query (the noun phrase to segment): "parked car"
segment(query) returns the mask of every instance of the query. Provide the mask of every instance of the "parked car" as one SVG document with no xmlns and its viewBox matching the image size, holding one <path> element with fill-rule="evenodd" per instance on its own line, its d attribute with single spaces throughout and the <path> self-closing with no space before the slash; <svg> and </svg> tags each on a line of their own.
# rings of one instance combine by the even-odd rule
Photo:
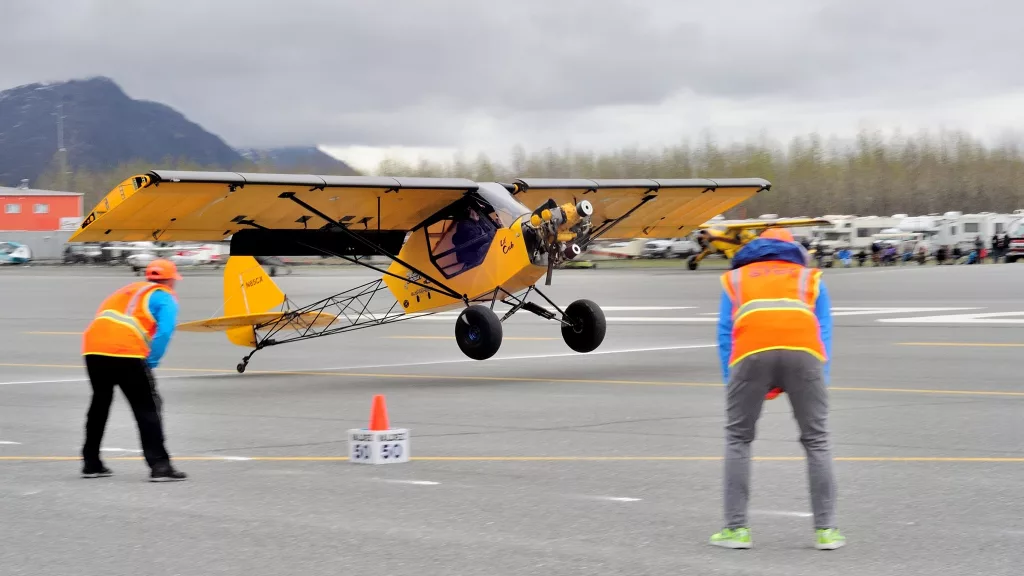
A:
<svg viewBox="0 0 1024 576">
<path fill-rule="evenodd" d="M 677 258 L 686 258 L 701 252 L 701 248 L 695 241 L 686 239 L 676 239 L 671 244 L 669 250 L 669 256 Z"/>
<path fill-rule="evenodd" d="M 672 240 L 664 239 L 654 239 L 646 242 L 641 255 L 646 258 L 664 258 L 669 257 L 671 247 L 673 243 Z"/>
</svg>

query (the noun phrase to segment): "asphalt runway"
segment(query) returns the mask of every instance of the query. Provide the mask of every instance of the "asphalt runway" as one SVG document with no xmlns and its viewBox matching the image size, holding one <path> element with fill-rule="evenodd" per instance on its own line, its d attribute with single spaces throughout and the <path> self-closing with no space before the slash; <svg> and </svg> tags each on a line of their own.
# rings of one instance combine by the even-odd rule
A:
<svg viewBox="0 0 1024 576">
<path fill-rule="evenodd" d="M 814 551 L 806 471 L 786 396 L 766 404 L 756 440 L 751 512 L 755 549 L 737 552 L 710 547 L 706 541 L 721 525 L 723 390 L 715 340 L 719 272 L 674 270 L 567 270 L 557 273 L 548 293 L 559 305 L 587 297 L 606 307 L 608 338 L 596 353 L 576 355 L 562 342 L 555 324 L 523 313 L 506 322 L 503 349 L 488 362 L 466 360 L 453 340 L 454 315 L 412 321 L 259 351 L 241 376 L 233 368 L 246 350 L 232 346 L 219 334 L 177 333 L 158 375 L 169 447 L 188 482 L 148 484 L 134 421 L 122 396 L 117 395 L 103 445 L 113 478 L 81 480 L 78 457 L 89 390 L 78 353 L 81 331 L 106 293 L 133 278 L 126 270 L 101 268 L 13 268 L 0 270 L 0 569 L 4 575 L 341 574 L 415 575 L 694 574 L 766 575 L 1019 574 L 1024 536 L 1024 392 L 1019 359 L 1024 348 L 1024 266 L 984 265 L 833 270 L 825 272 L 836 315 L 830 422 L 837 460 L 839 520 L 849 546 L 834 552 Z M 365 467 L 347 462 L 347 430 L 367 425 L 373 394 L 385 394 L 392 426 L 411 429 L 411 463 Z M 274 280 L 300 304 L 375 278 L 370 271 L 301 270 Z M 212 316 L 221 304 L 219 274 L 187 271 L 179 290 L 183 321 Z"/>
</svg>

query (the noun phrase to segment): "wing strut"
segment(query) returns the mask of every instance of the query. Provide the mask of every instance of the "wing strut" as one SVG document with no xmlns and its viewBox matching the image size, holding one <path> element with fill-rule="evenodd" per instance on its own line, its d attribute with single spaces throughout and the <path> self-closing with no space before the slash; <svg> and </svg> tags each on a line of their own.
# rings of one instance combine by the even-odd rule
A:
<svg viewBox="0 0 1024 576">
<path fill-rule="evenodd" d="M 278 197 L 289 199 L 336 227 L 344 234 L 381 255 L 386 257 L 429 281 L 438 287 L 431 287 L 413 282 L 415 284 L 430 290 L 436 291 L 458 300 L 468 301 L 466 297 L 459 294 L 448 286 L 402 260 L 396 255 L 390 254 L 378 246 L 353 233 L 346 227 L 295 196 L 295 192 L 284 192 Z M 350 260 L 353 262 L 373 268 L 374 267 L 354 260 Z M 398 276 L 385 272 L 383 272 L 396 277 Z M 409 280 L 407 278 L 400 279 Z"/>
<path fill-rule="evenodd" d="M 648 189 L 648 194 L 644 196 L 642 200 L 635 206 L 613 221 L 603 223 L 589 235 L 581 246 L 581 250 L 585 250 L 593 240 L 606 232 L 615 225 L 629 216 L 649 201 L 655 199 L 657 195 L 649 193 L 654 191 Z"/>
</svg>

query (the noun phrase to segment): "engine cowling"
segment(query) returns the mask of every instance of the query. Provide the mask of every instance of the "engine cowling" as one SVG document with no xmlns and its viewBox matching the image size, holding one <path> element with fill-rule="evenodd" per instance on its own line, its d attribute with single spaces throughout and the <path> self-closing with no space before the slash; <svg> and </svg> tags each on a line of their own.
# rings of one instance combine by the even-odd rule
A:
<svg viewBox="0 0 1024 576">
<path fill-rule="evenodd" d="M 576 258 L 583 252 L 584 241 L 590 231 L 591 217 L 594 212 L 594 207 L 588 200 L 558 205 L 551 199 L 532 213 L 527 225 L 537 240 L 537 245 L 530 257 L 535 264 L 548 266 L 549 270 L 562 262 Z"/>
</svg>

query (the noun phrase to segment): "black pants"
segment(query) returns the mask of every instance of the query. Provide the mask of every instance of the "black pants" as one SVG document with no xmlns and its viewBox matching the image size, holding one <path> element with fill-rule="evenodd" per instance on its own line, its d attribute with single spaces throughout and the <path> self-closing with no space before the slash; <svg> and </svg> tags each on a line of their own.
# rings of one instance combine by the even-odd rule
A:
<svg viewBox="0 0 1024 576">
<path fill-rule="evenodd" d="M 169 456 L 165 448 L 161 417 L 162 403 L 151 372 L 147 364 L 141 359 L 93 355 L 86 355 L 85 362 L 93 393 L 85 428 L 85 441 L 82 454 L 85 464 L 98 464 L 100 460 L 100 447 L 112 402 L 115 387 L 120 387 L 132 409 L 137 423 L 145 460 L 151 468 L 162 467 L 169 464 Z"/>
</svg>

